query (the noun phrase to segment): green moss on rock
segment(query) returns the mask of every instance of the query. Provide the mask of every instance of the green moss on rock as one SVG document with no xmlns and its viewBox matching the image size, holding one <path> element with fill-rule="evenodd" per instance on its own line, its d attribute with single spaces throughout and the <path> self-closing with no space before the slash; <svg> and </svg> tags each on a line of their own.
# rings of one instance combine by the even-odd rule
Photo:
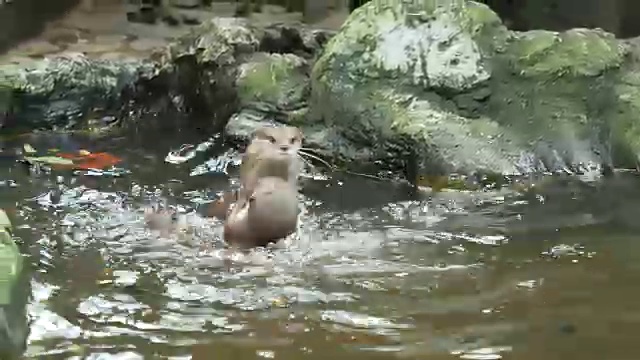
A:
<svg viewBox="0 0 640 360">
<path fill-rule="evenodd" d="M 564 75 L 577 76 L 596 76 L 609 69 L 620 67 L 628 50 L 612 35 L 601 30 L 573 29 L 563 33 L 558 33 L 547 31 L 532 31 L 520 34 L 508 50 L 513 59 L 512 63 L 515 72 L 523 76 L 560 76 Z"/>
<path fill-rule="evenodd" d="M 265 106 L 284 111 L 285 110 L 299 108 L 304 101 L 307 91 L 308 81 L 305 73 L 307 64 L 305 60 L 293 54 L 277 54 L 255 53 L 250 60 L 240 66 L 240 70 L 237 82 L 237 87 L 240 100 L 242 106 Z"/>
</svg>

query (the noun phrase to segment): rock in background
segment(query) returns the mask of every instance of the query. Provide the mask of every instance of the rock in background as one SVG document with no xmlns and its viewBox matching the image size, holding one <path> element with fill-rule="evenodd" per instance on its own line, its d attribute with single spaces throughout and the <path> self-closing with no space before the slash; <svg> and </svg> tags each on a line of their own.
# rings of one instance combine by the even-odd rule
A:
<svg viewBox="0 0 640 360">
<path fill-rule="evenodd" d="M 289 23 L 257 27 L 245 19 L 217 18 L 206 22 L 148 60 L 90 60 L 83 58 L 33 60 L 32 65 L 6 65 L 0 80 L 2 110 L 27 124 L 40 124 L 46 128 L 85 115 L 89 106 L 116 108 L 129 98 L 121 94 L 143 94 L 165 99 L 181 111 L 194 115 L 191 126 L 224 132 L 230 137 L 244 139 L 258 126 L 267 123 L 286 123 L 303 127 L 307 143 L 354 168 L 368 163 L 379 169 L 404 170 L 406 176 L 480 173 L 505 175 L 552 171 L 597 173 L 611 166 L 635 167 L 640 152 L 638 46 L 634 41 L 622 41 L 601 30 L 575 29 L 563 32 L 540 31 L 514 32 L 507 29 L 495 13 L 483 4 L 459 0 L 444 1 L 426 0 L 411 2 L 393 0 L 370 2 L 353 12 L 337 35 Z"/>
<path fill-rule="evenodd" d="M 91 58 L 80 53 L 71 52 L 49 55 L 41 59 L 20 58 L 13 63 L 0 65 L 0 111 L 3 115 L 0 125 L 5 130 L 42 128 L 85 129 L 105 125 L 95 122 L 93 116 L 97 112 L 122 114 L 132 107 L 166 109 L 167 105 L 176 110 L 192 115 L 192 125 L 220 132 L 234 114 L 250 114 L 259 110 L 259 117 L 281 120 L 287 119 L 291 110 L 305 112 L 309 89 L 308 73 L 312 61 L 330 36 L 329 32 L 309 29 L 300 24 L 276 24 L 265 27 L 252 26 L 246 19 L 216 18 L 202 24 L 169 46 L 154 52 L 150 58 L 118 56 L 111 59 Z M 289 66 L 298 77 L 290 78 Z M 248 119 L 242 115 L 233 118 Z M 126 115 L 119 119 L 126 122 Z"/>
<path fill-rule="evenodd" d="M 383 2 L 371 2 L 354 11 L 339 33 L 329 42 L 313 69 L 311 105 L 315 121 L 330 129 L 334 139 L 326 144 L 341 144 L 331 150 L 346 159 L 380 160 L 390 167 L 413 163 L 418 174 L 477 173 L 517 174 L 534 171 L 599 172 L 603 166 L 634 166 L 640 150 L 635 132 L 639 118 L 628 109 L 637 103 L 635 85 L 631 85 L 635 66 L 628 61 L 629 46 L 600 30 L 576 29 L 561 33 L 546 31 L 513 32 L 506 29 L 497 15 L 486 6 L 472 1 L 453 0 L 449 2 L 426 0 L 410 2 L 390 0 Z"/>
<path fill-rule="evenodd" d="M 103 126 L 100 124 L 89 125 L 85 120 L 87 115 L 95 111 L 103 111 L 109 108 L 118 108 L 122 105 L 124 92 L 130 89 L 141 78 L 154 76 L 156 66 L 153 62 L 144 60 L 108 60 L 90 59 L 80 53 L 70 53 L 37 60 L 26 60 L 22 62 L 0 66 L 0 112 L 4 115 L 0 127 L 15 129 L 61 128 L 70 129 L 79 127 L 86 128 L 93 125 Z"/>
</svg>

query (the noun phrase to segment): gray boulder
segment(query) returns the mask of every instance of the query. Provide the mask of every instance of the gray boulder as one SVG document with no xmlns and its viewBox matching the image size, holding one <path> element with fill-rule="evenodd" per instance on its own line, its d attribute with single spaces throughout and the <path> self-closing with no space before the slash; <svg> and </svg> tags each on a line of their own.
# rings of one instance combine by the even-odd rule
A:
<svg viewBox="0 0 640 360">
<path fill-rule="evenodd" d="M 280 54 L 256 53 L 240 66 L 236 80 L 236 89 L 239 99 L 239 109 L 230 119 L 225 128 L 227 135 L 245 140 L 258 127 L 267 123 L 285 123 L 299 126 L 304 125 L 304 119 L 308 113 L 307 101 L 310 91 L 308 74 L 309 64 L 305 59 L 293 54 Z"/>
<path fill-rule="evenodd" d="M 309 127 L 321 129 L 330 139 L 323 141 L 327 151 L 347 160 L 378 160 L 392 168 L 414 163 L 418 174 L 469 173 L 517 174 L 534 171 L 600 171 L 603 166 L 634 166 L 640 151 L 636 134 L 638 126 L 637 67 L 628 63 L 629 45 L 600 30 L 575 29 L 562 33 L 546 31 L 514 32 L 507 30 L 495 13 L 485 5 L 471 1 L 452 0 L 448 3 L 434 0 L 411 2 L 391 0 L 384 2 L 370 2 L 353 12 L 339 33 L 330 40 L 312 72 L 311 116 L 308 122 Z"/>
</svg>

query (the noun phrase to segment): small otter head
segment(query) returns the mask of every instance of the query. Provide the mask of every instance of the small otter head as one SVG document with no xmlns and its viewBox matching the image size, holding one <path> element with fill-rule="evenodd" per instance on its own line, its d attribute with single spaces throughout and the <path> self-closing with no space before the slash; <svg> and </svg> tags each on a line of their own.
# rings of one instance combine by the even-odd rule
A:
<svg viewBox="0 0 640 360">
<path fill-rule="evenodd" d="M 292 156 L 296 156 L 298 151 L 302 145 L 303 135 L 300 129 L 291 126 L 275 127 L 265 127 L 258 128 L 254 134 L 254 141 L 261 142 L 263 150 L 271 150 L 275 154 Z"/>
<path fill-rule="evenodd" d="M 277 176 L 289 181 L 297 179 L 301 170 L 301 166 L 298 156 L 298 152 L 302 146 L 303 135 L 299 128 L 288 126 L 280 127 L 263 127 L 258 129 L 254 134 L 252 141 L 244 155 L 241 173 L 241 177 L 254 180 L 266 176 Z"/>
</svg>

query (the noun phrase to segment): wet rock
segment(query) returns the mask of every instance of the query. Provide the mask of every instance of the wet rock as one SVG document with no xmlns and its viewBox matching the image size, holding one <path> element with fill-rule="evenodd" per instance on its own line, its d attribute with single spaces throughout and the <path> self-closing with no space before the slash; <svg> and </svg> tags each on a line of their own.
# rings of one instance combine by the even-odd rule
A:
<svg viewBox="0 0 640 360">
<path fill-rule="evenodd" d="M 235 89 L 235 83 L 238 72 L 238 65 L 246 57 L 250 56 L 258 49 L 259 41 L 254 31 L 244 22 L 238 19 L 214 19 L 200 26 L 190 34 L 180 39 L 169 47 L 166 52 L 163 60 L 165 68 L 170 75 L 170 79 L 167 85 L 169 89 L 182 99 L 185 109 L 193 113 L 211 116 L 215 127 L 221 129 L 237 107 L 237 97 Z"/>
<path fill-rule="evenodd" d="M 278 54 L 256 53 L 246 62 L 239 66 L 239 71 L 236 83 L 241 109 L 248 108 L 272 114 L 279 120 L 286 121 L 289 112 L 305 107 L 309 91 L 307 74 L 308 66 L 307 61 L 293 54 Z"/>
<path fill-rule="evenodd" d="M 354 11 L 339 33 L 330 40 L 313 69 L 310 125 L 320 128 L 329 126 L 341 141 L 325 143 L 327 150 L 353 162 L 354 154 L 374 160 L 381 160 L 389 167 L 413 166 L 414 174 L 478 172 L 512 174 L 541 170 L 572 172 L 598 170 L 604 165 L 634 166 L 626 155 L 634 152 L 631 142 L 621 137 L 620 123 L 628 123 L 623 129 L 634 129 L 639 117 L 632 114 L 637 92 L 628 76 L 623 76 L 628 86 L 618 84 L 629 47 L 602 30 L 575 29 L 562 33 L 544 31 L 510 32 L 487 6 L 471 1 L 454 1 L 444 5 L 437 1 L 408 2 L 392 0 L 381 4 L 370 2 Z M 627 115 L 618 115 L 622 97 L 626 101 Z M 624 121 L 610 121 L 615 117 L 624 117 Z"/>
<path fill-rule="evenodd" d="M 152 62 L 131 59 L 114 61 L 89 59 L 83 55 L 70 53 L 65 55 L 46 58 L 41 60 L 23 59 L 16 62 L 0 65 L 0 112 L 5 114 L 4 127 L 39 128 L 50 128 L 55 127 L 72 128 L 83 124 L 84 116 L 96 108 L 106 108 L 118 102 L 124 89 L 131 86 L 142 76 L 152 76 L 154 69 Z"/>
<path fill-rule="evenodd" d="M 9 126 L 20 125 L 28 128 L 83 127 L 82 121 L 93 108 L 117 108 L 128 99 L 121 98 L 122 91 L 140 92 L 149 97 L 163 97 L 180 110 L 198 115 L 193 118 L 210 119 L 214 130 L 223 128 L 232 114 L 248 109 L 261 112 L 268 117 L 275 115 L 278 120 L 296 117 L 305 106 L 308 92 L 308 60 L 320 50 L 320 45 L 329 36 L 322 32 L 292 25 L 274 25 L 266 28 L 252 26 L 246 19 L 216 18 L 202 24 L 169 46 L 158 49 L 160 43 L 140 38 L 130 43 L 114 36 L 100 38 L 93 42 L 74 44 L 75 48 L 92 52 L 91 58 L 73 52 L 42 59 L 22 58 L 2 66 L 3 73 L 0 77 L 0 113 L 7 114 L 0 123 Z M 139 55 L 140 51 L 155 51 L 147 62 L 127 56 L 125 47 Z M 294 52 L 303 55 L 306 59 L 286 52 Z"/>
<path fill-rule="evenodd" d="M 309 59 L 313 58 L 319 54 L 328 40 L 336 33 L 325 30 L 311 29 L 302 24 L 289 24 L 280 23 L 267 26 L 260 30 L 260 51 L 282 53 L 291 53 Z"/>
<path fill-rule="evenodd" d="M 163 61 L 171 79 L 167 87 L 178 96 L 185 109 L 211 118 L 215 129 L 222 129 L 228 124 L 227 129 L 232 135 L 234 126 L 244 127 L 238 121 L 247 123 L 271 120 L 283 122 L 300 121 L 306 113 L 306 102 L 309 92 L 309 62 L 321 49 L 321 45 L 330 35 L 322 31 L 312 30 L 300 25 L 273 25 L 265 27 L 254 27 L 245 19 L 216 18 L 200 26 L 168 48 Z"/>
</svg>

